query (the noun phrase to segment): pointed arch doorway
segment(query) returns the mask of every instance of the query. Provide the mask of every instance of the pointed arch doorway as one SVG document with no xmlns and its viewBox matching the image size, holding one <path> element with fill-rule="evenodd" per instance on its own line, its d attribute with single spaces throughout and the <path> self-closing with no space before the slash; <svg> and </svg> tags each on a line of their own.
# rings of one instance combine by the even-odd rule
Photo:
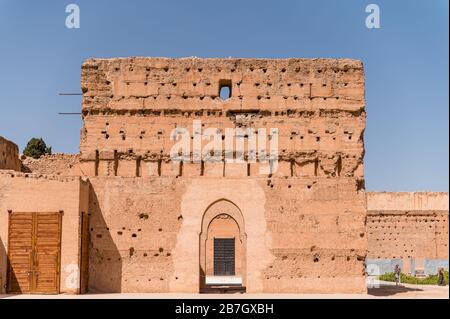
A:
<svg viewBox="0 0 450 319">
<path fill-rule="evenodd" d="M 234 203 L 225 199 L 221 199 L 211 204 L 206 210 L 203 215 L 200 236 L 200 293 L 210 293 L 245 292 L 246 272 L 246 237 L 244 221 L 241 211 Z"/>
</svg>

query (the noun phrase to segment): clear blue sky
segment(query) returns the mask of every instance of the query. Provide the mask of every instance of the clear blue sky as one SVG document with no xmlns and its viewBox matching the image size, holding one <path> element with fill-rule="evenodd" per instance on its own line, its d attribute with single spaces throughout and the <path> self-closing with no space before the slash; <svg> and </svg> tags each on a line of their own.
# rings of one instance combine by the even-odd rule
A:
<svg viewBox="0 0 450 319">
<path fill-rule="evenodd" d="M 78 116 L 58 116 L 57 112 L 80 112 L 81 97 L 58 97 L 58 92 L 80 92 L 80 67 L 83 60 L 90 57 L 151 56 L 181 57 L 186 56 L 213 57 L 345 57 L 361 59 L 365 63 L 367 108 L 366 151 L 366 185 L 368 190 L 405 191 L 427 190 L 432 191 L 448 191 L 449 179 L 449 67 L 448 0 L 375 1 L 347 0 L 276 1 L 272 0 L 182 1 L 43 0 L 39 1 L 0 0 L 0 135 L 16 142 L 22 151 L 29 137 L 43 137 L 53 148 L 54 152 L 77 153 L 81 120 Z M 78 3 L 81 13 L 81 29 L 67 29 L 65 25 L 65 6 L 70 3 Z M 367 29 L 365 7 L 371 3 L 377 3 L 381 10 L 381 29 Z"/>
</svg>

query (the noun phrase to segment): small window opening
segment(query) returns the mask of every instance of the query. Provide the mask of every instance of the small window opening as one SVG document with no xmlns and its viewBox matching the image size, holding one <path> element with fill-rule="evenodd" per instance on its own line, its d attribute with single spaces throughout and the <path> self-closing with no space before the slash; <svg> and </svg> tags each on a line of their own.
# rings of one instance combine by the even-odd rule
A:
<svg viewBox="0 0 450 319">
<path fill-rule="evenodd" d="M 219 95 L 221 100 L 224 101 L 232 97 L 232 85 L 231 80 L 220 80 L 219 85 Z"/>
</svg>

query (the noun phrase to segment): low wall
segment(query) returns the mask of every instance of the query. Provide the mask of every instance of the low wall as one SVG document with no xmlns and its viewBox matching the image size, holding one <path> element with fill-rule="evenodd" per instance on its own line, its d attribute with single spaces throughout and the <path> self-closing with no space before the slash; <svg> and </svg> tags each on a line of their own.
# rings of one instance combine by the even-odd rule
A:
<svg viewBox="0 0 450 319">
<path fill-rule="evenodd" d="M 0 272 L 4 284 L 6 283 L 7 273 L 8 229 L 9 211 L 25 213 L 30 212 L 63 212 L 62 223 L 60 293 L 78 293 L 80 288 L 76 278 L 81 278 L 79 273 L 80 257 L 80 215 L 82 211 L 87 211 L 87 202 L 89 185 L 79 177 L 68 177 L 46 176 L 8 171 L 0 172 Z M 1 287 L 0 294 L 5 288 Z"/>
<path fill-rule="evenodd" d="M 419 192 L 403 193 L 394 193 L 382 192 L 380 193 L 367 193 L 367 205 L 368 209 L 367 217 L 368 254 L 366 262 L 368 268 L 375 267 L 382 273 L 393 271 L 395 264 L 399 264 L 405 273 L 415 274 L 416 271 L 423 272 L 427 275 L 437 273 L 438 266 L 448 269 L 448 246 L 449 242 L 448 229 L 449 203 L 448 193 Z"/>
</svg>

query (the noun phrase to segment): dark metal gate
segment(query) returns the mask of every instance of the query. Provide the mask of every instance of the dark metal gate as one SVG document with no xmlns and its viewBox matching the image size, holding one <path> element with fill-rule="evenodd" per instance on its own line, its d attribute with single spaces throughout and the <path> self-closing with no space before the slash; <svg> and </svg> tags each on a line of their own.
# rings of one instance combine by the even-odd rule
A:
<svg viewBox="0 0 450 319">
<path fill-rule="evenodd" d="M 235 238 L 214 238 L 214 276 L 231 276 L 235 275 Z"/>
</svg>

